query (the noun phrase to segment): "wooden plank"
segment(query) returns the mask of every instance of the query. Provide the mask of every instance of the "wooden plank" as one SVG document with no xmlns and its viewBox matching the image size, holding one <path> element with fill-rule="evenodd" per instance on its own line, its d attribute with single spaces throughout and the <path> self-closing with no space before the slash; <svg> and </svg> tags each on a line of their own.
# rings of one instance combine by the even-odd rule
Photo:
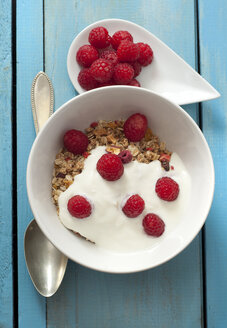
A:
<svg viewBox="0 0 227 328">
<path fill-rule="evenodd" d="M 6 0 L 0 0 L 0 31 L 1 36 L 0 57 L 0 111 L 0 134 L 1 146 L 0 159 L 1 175 L 0 198 L 0 250 L 1 248 L 0 258 L 0 327 L 9 328 L 13 326 L 13 285 L 12 240 L 12 135 L 11 131 L 12 127 L 11 114 L 11 96 L 12 90 L 11 86 L 12 80 L 11 76 L 12 72 L 11 57 L 11 3 Z"/>
<path fill-rule="evenodd" d="M 192 243 L 183 253 L 168 263 L 157 268 L 140 273 L 125 275 L 114 275 L 96 272 L 80 267 L 78 268 L 77 295 L 77 327 L 106 327 L 104 328 L 127 327 L 133 328 L 142 327 L 146 328 L 155 327 L 189 327 L 201 327 L 200 316 L 200 300 L 197 298 L 200 297 L 197 264 L 192 263 L 192 253 L 195 257 L 195 261 L 199 256 L 198 251 L 198 236 L 196 242 Z"/>
<path fill-rule="evenodd" d="M 66 68 L 66 62 L 67 52 L 71 42 L 75 35 L 76 31 L 76 11 L 74 1 L 67 1 L 67 7 L 63 1 L 45 1 L 45 69 L 52 81 L 54 89 L 55 103 L 55 109 L 56 109 L 65 102 L 76 95 L 76 93 L 69 79 Z M 47 300 L 47 328 L 64 327 L 76 327 L 76 273 L 77 267 L 75 263 L 69 261 L 64 279 L 58 292 L 52 297 Z"/>
<path fill-rule="evenodd" d="M 226 219 L 227 207 L 226 199 L 227 187 L 227 174 L 225 168 L 225 164 L 227 156 L 227 116 L 226 112 L 227 102 L 226 88 L 227 80 L 227 66 L 226 62 L 227 54 L 226 34 L 227 30 L 227 23 L 226 19 L 227 3 L 225 0 L 217 0 L 215 3 L 211 0 L 199 0 L 200 51 L 201 57 L 201 71 L 203 75 L 221 94 L 221 98 L 213 101 L 206 102 L 202 104 L 203 121 L 203 130 L 206 138 L 210 146 L 214 161 L 216 180 L 214 199 L 210 214 L 206 223 L 205 234 L 206 245 L 205 246 L 206 253 L 207 319 L 207 327 L 213 327 L 218 328 L 227 327 L 227 313 L 226 309 L 227 299 L 227 255 L 226 251 L 227 247 L 227 223 Z"/>
<path fill-rule="evenodd" d="M 110 275 L 92 271 L 75 264 L 71 266 L 64 282 L 64 286 L 54 298 L 49 300 L 47 304 L 48 327 L 102 327 L 183 327 L 201 327 L 202 314 L 201 312 L 200 241 L 198 236 L 193 243 L 180 255 L 168 263 L 158 268 L 141 273 L 128 275 Z M 66 63 L 67 50 L 74 36 L 89 24 L 97 20 L 112 17 L 127 19 L 135 22 L 143 26 L 155 34 L 177 52 L 190 64 L 196 66 L 195 49 L 194 1 L 177 0 L 173 2 L 162 1 L 115 1 L 107 0 L 104 5 L 102 0 L 67 1 L 67 7 L 61 1 L 55 0 L 46 3 L 45 12 L 45 55 L 46 69 L 54 84 L 56 99 L 56 108 L 75 94 L 67 76 Z M 184 107 L 196 120 L 198 115 L 196 104 Z"/>
<path fill-rule="evenodd" d="M 39 71 L 43 69 L 43 0 L 32 1 L 26 0 L 17 1 L 17 149 L 18 159 L 17 163 L 18 171 L 18 247 L 18 299 L 19 313 L 18 324 L 20 328 L 33 327 L 41 328 L 46 327 L 46 304 L 45 299 L 39 295 L 33 286 L 26 268 L 24 256 L 23 241 L 25 229 L 32 218 L 32 214 L 28 202 L 26 188 L 26 166 L 29 153 L 32 143 L 35 138 L 35 133 L 31 109 L 30 97 L 32 80 Z"/>
</svg>

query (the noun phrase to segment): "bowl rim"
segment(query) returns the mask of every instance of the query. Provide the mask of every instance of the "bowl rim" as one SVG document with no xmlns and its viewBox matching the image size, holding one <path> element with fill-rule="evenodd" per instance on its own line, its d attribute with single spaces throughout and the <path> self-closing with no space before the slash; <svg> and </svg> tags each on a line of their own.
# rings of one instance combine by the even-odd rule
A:
<svg viewBox="0 0 227 328">
<path fill-rule="evenodd" d="M 124 274 L 139 272 L 154 268 L 159 266 L 167 262 L 172 259 L 179 254 L 193 241 L 200 231 L 206 220 L 208 216 L 212 203 L 214 195 L 215 181 L 215 173 L 213 160 L 211 152 L 208 144 L 201 130 L 197 124 L 189 114 L 185 110 L 175 103 L 155 92 L 148 90 L 144 88 L 140 88 L 131 86 L 119 85 L 121 86 L 108 86 L 96 89 L 94 89 L 78 95 L 70 99 L 59 107 L 51 116 L 44 125 L 42 129 L 38 134 L 35 139 L 32 145 L 29 155 L 27 163 L 26 176 L 26 182 L 27 192 L 29 203 L 35 219 L 38 225 L 44 234 L 58 250 L 62 252 L 66 256 L 73 261 L 83 266 L 97 271 L 109 273 Z M 104 268 L 97 263 L 97 266 L 90 265 L 86 261 L 86 257 L 84 261 L 79 261 L 74 258 L 67 253 L 61 245 L 56 244 L 56 241 L 52 239 L 52 234 L 46 231 L 41 219 L 39 217 L 36 212 L 36 208 L 33 204 L 31 193 L 31 184 L 29 183 L 31 175 L 32 158 L 36 148 L 36 146 L 39 141 L 40 137 L 47 128 L 54 117 L 59 115 L 61 111 L 71 103 L 82 97 L 85 97 L 89 94 L 104 92 L 108 89 L 114 89 L 119 89 L 119 90 L 123 88 L 128 89 L 137 89 L 139 93 L 144 93 L 152 94 L 160 98 L 165 102 L 174 106 L 176 110 L 180 110 L 187 120 L 191 121 L 190 122 L 197 131 L 202 139 L 208 155 L 210 168 L 211 172 L 210 180 L 212 188 L 210 194 L 210 199 L 206 200 L 208 205 L 205 212 L 204 216 L 199 225 L 198 230 L 194 233 L 184 242 L 183 247 L 181 246 L 176 247 L 176 250 L 173 252 L 163 260 L 157 263 L 144 265 L 143 268 L 133 269 L 125 270 L 127 269 L 119 269 L 115 270 L 112 268 Z"/>
</svg>

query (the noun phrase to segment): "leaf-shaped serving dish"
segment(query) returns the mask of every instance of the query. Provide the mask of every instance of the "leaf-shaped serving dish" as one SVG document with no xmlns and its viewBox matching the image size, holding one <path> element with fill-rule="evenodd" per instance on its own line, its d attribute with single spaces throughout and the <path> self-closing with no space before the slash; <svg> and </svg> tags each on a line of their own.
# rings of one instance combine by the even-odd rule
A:
<svg viewBox="0 0 227 328">
<path fill-rule="evenodd" d="M 152 64 L 142 69 L 142 71 L 138 78 L 142 87 L 156 92 L 174 102 L 180 105 L 198 102 L 213 99 L 220 96 L 219 92 L 212 87 L 209 83 L 178 55 L 164 43 L 147 30 L 140 26 L 129 21 L 118 19 L 107 19 L 98 21 L 88 26 L 77 35 L 70 46 L 67 59 L 67 67 L 69 76 L 71 81 L 78 93 L 82 93 L 86 91 L 78 84 L 77 77 L 81 68 L 76 61 L 76 54 L 79 47 L 85 44 L 88 44 L 88 36 L 91 29 L 98 26 L 105 26 L 111 35 L 118 30 L 127 30 L 132 34 L 135 42 L 142 42 L 147 43 L 152 47 L 154 54 L 154 58 Z"/>
</svg>

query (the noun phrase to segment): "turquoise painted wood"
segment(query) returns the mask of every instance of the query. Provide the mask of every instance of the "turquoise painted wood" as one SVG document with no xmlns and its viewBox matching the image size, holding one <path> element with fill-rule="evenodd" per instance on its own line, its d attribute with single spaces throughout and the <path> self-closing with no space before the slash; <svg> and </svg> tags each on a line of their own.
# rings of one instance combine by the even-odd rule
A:
<svg viewBox="0 0 227 328">
<path fill-rule="evenodd" d="M 66 4 L 59 0 L 45 1 L 45 49 L 43 49 L 43 0 L 17 0 L 17 97 L 18 173 L 18 279 L 19 327 L 76 327 L 80 328 L 95 327 L 203 327 L 202 289 L 203 279 L 201 268 L 201 241 L 199 235 L 195 240 L 184 252 L 171 261 L 155 269 L 140 273 L 128 275 L 114 275 L 95 272 L 70 262 L 62 286 L 53 298 L 46 300 L 38 295 L 31 282 L 25 266 L 23 250 L 23 237 L 26 227 L 32 216 L 27 200 L 25 184 L 25 173 L 28 154 L 35 135 L 30 105 L 30 90 L 32 80 L 38 71 L 43 70 L 43 63 L 54 84 L 56 108 L 76 94 L 68 78 L 66 68 L 66 56 L 68 47 L 75 35 L 84 27 L 96 20 L 111 17 L 129 19 L 145 27 L 165 42 L 195 68 L 197 64 L 196 46 L 197 42 L 194 1 L 137 0 L 113 1 L 89 0 L 68 0 Z M 205 228 L 206 244 L 206 261 L 207 327 L 227 327 L 226 306 L 227 302 L 226 219 L 225 190 L 226 174 L 223 168 L 227 154 L 226 139 L 226 116 L 224 111 L 227 99 L 225 94 L 227 49 L 225 39 L 227 29 L 225 15 L 227 3 L 223 0 L 213 1 L 198 0 L 199 4 L 200 60 L 201 72 L 222 94 L 222 98 L 202 104 L 204 132 L 213 153 L 216 172 L 216 190 L 213 205 Z M 1 82 L 0 95 L 1 107 L 6 109 L 0 112 L 0 133 L 4 146 L 0 156 L 1 165 L 7 157 L 7 166 L 2 166 L 4 181 L 11 171 L 11 147 L 10 97 L 11 87 L 10 46 L 10 5 L 7 1 L 1 0 L 0 5 L 1 30 L 0 35 L 4 35 L 4 43 L 1 42 L 0 55 L 2 69 L 0 73 Z M 6 223 L 5 218 L 11 218 L 11 207 L 2 204 L 9 203 L 12 187 L 7 180 L 0 191 L 0 239 L 1 251 L 0 282 L 0 327 L 12 327 L 12 304 L 11 221 Z M 198 105 L 191 105 L 184 108 L 198 121 Z"/>
<path fill-rule="evenodd" d="M 26 168 L 28 156 L 32 143 L 35 138 L 35 132 L 31 110 L 30 97 L 32 80 L 39 71 L 43 69 L 43 0 L 32 1 L 28 0 L 17 1 L 17 149 L 18 157 L 17 161 L 18 173 L 18 188 L 17 192 L 18 202 L 18 303 L 19 311 L 18 324 L 20 328 L 25 328 L 29 327 L 38 328 L 42 328 L 46 327 L 46 300 L 37 293 L 31 281 L 26 268 L 24 256 L 23 241 L 25 230 L 30 220 L 33 218 L 28 202 L 26 190 Z"/>
<path fill-rule="evenodd" d="M 11 96 L 12 90 L 11 85 L 12 81 L 11 76 L 12 72 L 11 57 L 11 3 L 6 0 L 0 0 L 0 75 L 0 139 L 1 143 L 0 160 L 1 173 L 0 200 L 0 327 L 9 328 L 13 326 L 13 284 L 12 277 L 13 273 L 12 260 L 12 193 L 12 134 L 11 130 L 12 126 L 11 115 Z"/>
<path fill-rule="evenodd" d="M 195 241 L 180 255 L 170 262 L 158 268 L 143 273 L 128 275 L 112 275 L 95 272 L 72 263 L 71 262 L 60 290 L 55 296 L 47 301 L 47 327 L 120 327 L 182 327 L 182 322 L 184 327 L 200 327 L 203 316 L 201 308 L 202 291 L 201 290 L 200 241 L 198 236 Z M 184 58 L 188 62 L 195 67 L 197 60 L 195 56 L 196 35 L 194 21 L 194 1 L 184 1 L 178 0 L 173 2 L 159 1 L 105 1 L 105 6 L 101 0 L 67 1 L 67 7 L 61 0 L 45 1 L 45 67 L 54 84 L 56 104 L 55 109 L 75 94 L 68 77 L 66 67 L 67 50 L 74 36 L 89 24 L 97 20 L 109 17 L 116 17 L 131 20 L 145 27 L 158 36 Z M 198 112 L 196 105 L 184 106 L 196 121 Z"/>
<path fill-rule="evenodd" d="M 200 38 L 201 64 L 201 70 L 204 77 L 214 85 L 221 94 L 220 99 L 202 104 L 203 114 L 203 130 L 211 149 L 213 155 L 216 177 L 216 187 L 213 205 L 206 224 L 206 274 L 207 296 L 207 314 L 208 328 L 218 328 L 227 327 L 227 313 L 226 309 L 227 299 L 227 222 L 226 218 L 227 214 L 227 204 L 226 200 L 227 188 L 227 174 L 226 170 L 227 146 L 227 96 L 226 92 L 227 78 L 226 71 L 227 73 L 227 46 L 226 42 L 227 24 L 226 18 L 227 4 L 225 0 L 211 1 L 199 0 Z"/>
</svg>

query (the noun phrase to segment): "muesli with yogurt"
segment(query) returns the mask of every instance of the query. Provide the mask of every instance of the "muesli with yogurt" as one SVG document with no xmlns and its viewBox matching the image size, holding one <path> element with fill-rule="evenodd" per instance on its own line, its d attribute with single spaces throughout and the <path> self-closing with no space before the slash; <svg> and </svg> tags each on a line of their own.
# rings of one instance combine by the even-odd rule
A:
<svg viewBox="0 0 227 328">
<path fill-rule="evenodd" d="M 53 173 L 52 186 L 52 196 L 54 203 L 58 209 L 58 197 L 63 192 L 73 183 L 75 176 L 81 173 L 84 167 L 84 162 L 92 150 L 93 149 L 99 146 L 106 146 L 106 151 L 117 155 L 124 150 L 129 150 L 132 155 L 132 161 L 136 160 L 141 163 L 149 163 L 155 160 L 159 160 L 166 171 L 170 169 L 169 164 L 171 153 L 166 147 L 165 142 L 160 141 L 159 137 L 153 134 L 151 129 L 147 128 L 145 135 L 139 142 L 131 142 L 125 137 L 123 129 L 124 124 L 124 120 L 107 121 L 103 120 L 99 120 L 99 121 L 91 123 L 89 127 L 85 129 L 85 134 L 87 135 L 89 142 L 87 149 L 83 154 L 74 154 L 63 147 L 56 156 Z"/>
<path fill-rule="evenodd" d="M 182 214 L 189 196 L 190 184 L 190 178 L 183 164 L 178 155 L 167 150 L 164 142 L 160 141 L 158 137 L 154 135 L 148 125 L 147 119 L 143 114 L 137 113 L 132 115 L 126 120 L 107 121 L 103 120 L 91 123 L 84 133 L 74 129 L 67 131 L 64 136 L 64 148 L 57 154 L 54 165 L 52 184 L 52 190 L 53 200 L 57 208 L 59 217 L 64 226 L 99 246 L 118 251 L 133 251 L 150 247 L 166 230 L 170 231 Z"/>
</svg>

